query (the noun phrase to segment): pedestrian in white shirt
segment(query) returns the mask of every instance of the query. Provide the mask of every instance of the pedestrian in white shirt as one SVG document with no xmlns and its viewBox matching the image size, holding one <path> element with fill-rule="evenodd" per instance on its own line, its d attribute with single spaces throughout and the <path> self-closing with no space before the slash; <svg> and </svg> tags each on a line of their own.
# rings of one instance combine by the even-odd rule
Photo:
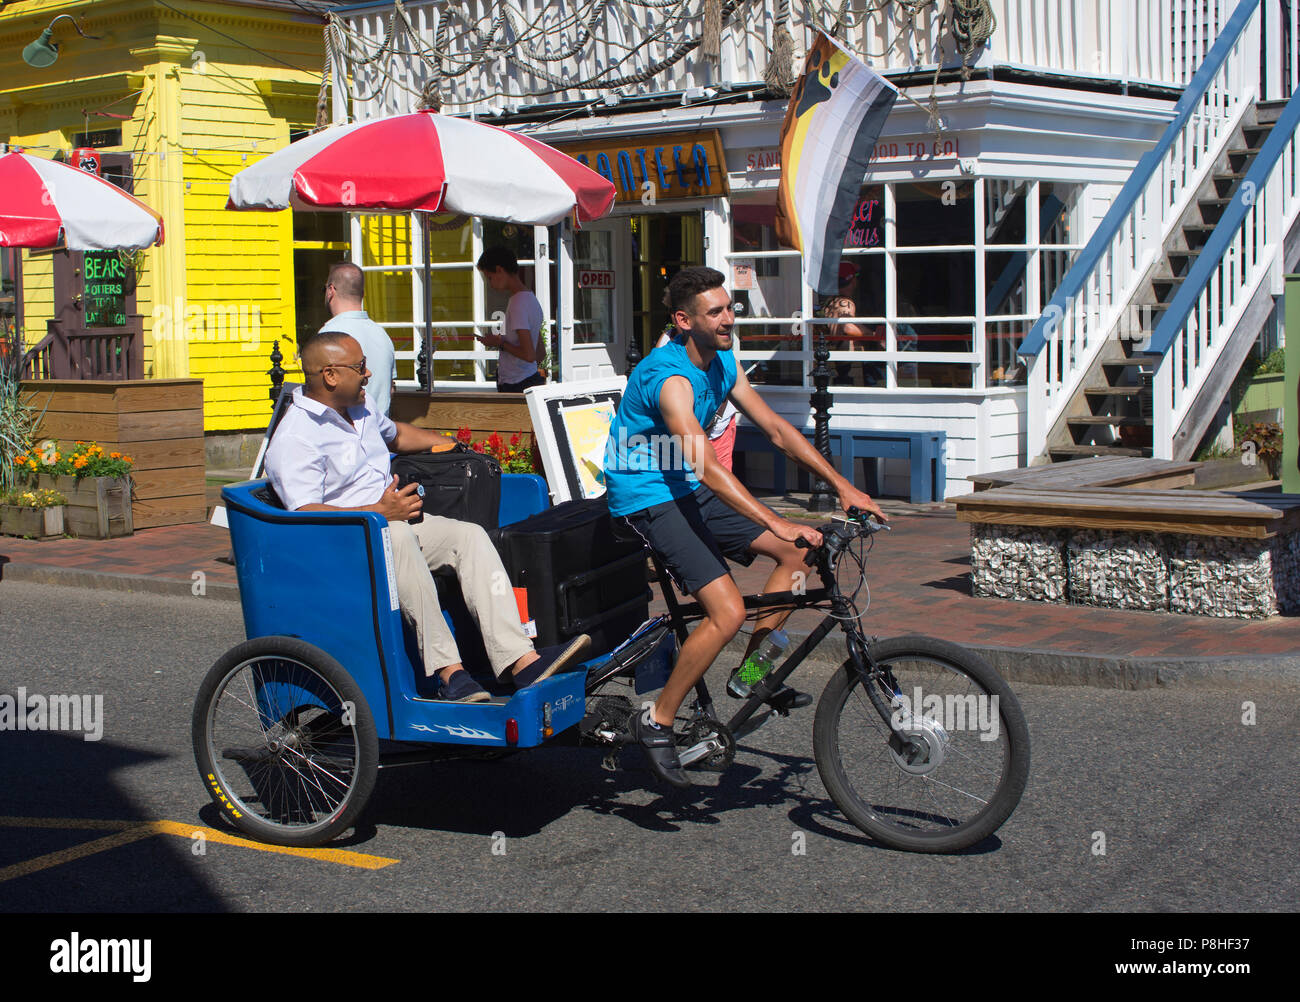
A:
<svg viewBox="0 0 1300 1002">
<path fill-rule="evenodd" d="M 390 410 L 392 392 L 395 388 L 395 354 L 392 341 L 386 331 L 371 319 L 363 308 L 364 290 L 364 274 L 357 265 L 345 261 L 332 264 L 325 288 L 325 302 L 333 318 L 321 327 L 321 331 L 339 331 L 350 335 L 359 342 L 368 364 L 377 378 L 367 386 L 367 396 L 375 413 L 387 415 Z"/>
</svg>

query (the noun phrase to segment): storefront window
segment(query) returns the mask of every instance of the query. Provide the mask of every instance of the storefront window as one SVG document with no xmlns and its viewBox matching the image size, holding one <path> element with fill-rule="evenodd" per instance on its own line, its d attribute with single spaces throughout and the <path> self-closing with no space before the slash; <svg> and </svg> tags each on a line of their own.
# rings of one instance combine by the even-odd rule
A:
<svg viewBox="0 0 1300 1002">
<path fill-rule="evenodd" d="M 18 343 L 17 332 L 21 325 L 21 303 L 19 287 L 20 263 L 21 250 L 14 248 L 0 248 L 0 343 L 0 358 L 4 357 L 7 352 L 16 351 Z"/>
<path fill-rule="evenodd" d="M 747 366 L 755 366 L 748 376 L 752 382 L 773 385 L 799 385 L 803 383 L 803 335 L 798 327 L 801 299 L 801 261 L 797 253 L 782 250 L 775 236 L 775 203 L 739 202 L 733 205 L 733 249 L 728 280 L 737 308 L 737 331 L 742 359 Z"/>
<path fill-rule="evenodd" d="M 897 221 L 897 247 L 938 246 L 974 246 L 974 182 L 966 180 L 941 181 L 898 184 L 893 186 Z"/>
</svg>

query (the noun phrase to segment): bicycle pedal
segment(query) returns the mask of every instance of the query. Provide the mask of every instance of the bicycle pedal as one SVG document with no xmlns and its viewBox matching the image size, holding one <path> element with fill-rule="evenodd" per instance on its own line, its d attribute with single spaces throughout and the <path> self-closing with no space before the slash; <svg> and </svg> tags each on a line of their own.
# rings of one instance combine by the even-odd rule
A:
<svg viewBox="0 0 1300 1002">
<path fill-rule="evenodd" d="M 601 768 L 606 771 L 612 772 L 616 772 L 620 770 L 619 762 L 618 749 L 616 748 L 607 753 L 602 759 Z"/>
<path fill-rule="evenodd" d="M 812 696 L 787 686 L 783 686 L 763 701 L 772 708 L 775 712 L 783 716 L 787 716 L 791 710 L 808 706 L 812 704 Z"/>
</svg>

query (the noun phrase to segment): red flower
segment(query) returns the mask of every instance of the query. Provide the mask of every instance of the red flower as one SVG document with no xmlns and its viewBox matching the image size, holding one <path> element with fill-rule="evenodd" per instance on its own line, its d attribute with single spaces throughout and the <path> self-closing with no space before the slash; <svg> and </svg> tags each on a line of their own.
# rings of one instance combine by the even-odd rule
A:
<svg viewBox="0 0 1300 1002">
<path fill-rule="evenodd" d="M 455 435 L 458 441 L 468 444 L 470 442 L 472 435 L 470 428 L 467 426 L 461 426 Z"/>
<path fill-rule="evenodd" d="M 474 451 L 478 453 L 484 453 L 484 442 L 474 442 L 471 447 Z"/>
<path fill-rule="evenodd" d="M 510 437 L 510 444 L 512 447 L 520 445 L 521 437 L 520 433 L 516 433 Z"/>
</svg>

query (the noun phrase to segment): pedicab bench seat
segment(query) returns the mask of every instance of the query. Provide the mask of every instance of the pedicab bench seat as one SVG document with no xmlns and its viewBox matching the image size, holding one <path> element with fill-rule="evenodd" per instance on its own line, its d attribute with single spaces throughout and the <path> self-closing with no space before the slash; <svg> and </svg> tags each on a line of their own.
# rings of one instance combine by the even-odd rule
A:
<svg viewBox="0 0 1300 1002">
<path fill-rule="evenodd" d="M 298 637 L 335 659 L 359 684 L 381 739 L 506 747 L 530 747 L 580 721 L 584 711 L 584 672 L 562 673 L 510 696 L 479 704 L 446 703 L 422 697 L 416 685 L 424 670 L 404 631 L 397 601 L 387 520 L 373 512 L 289 512 L 280 505 L 264 479 L 224 487 L 246 633 L 249 638 L 277 635 Z M 502 490 L 502 514 L 514 522 L 545 506 L 545 485 L 534 475 L 504 475 Z M 507 721 L 516 721 L 518 741 L 507 741 Z"/>
</svg>

